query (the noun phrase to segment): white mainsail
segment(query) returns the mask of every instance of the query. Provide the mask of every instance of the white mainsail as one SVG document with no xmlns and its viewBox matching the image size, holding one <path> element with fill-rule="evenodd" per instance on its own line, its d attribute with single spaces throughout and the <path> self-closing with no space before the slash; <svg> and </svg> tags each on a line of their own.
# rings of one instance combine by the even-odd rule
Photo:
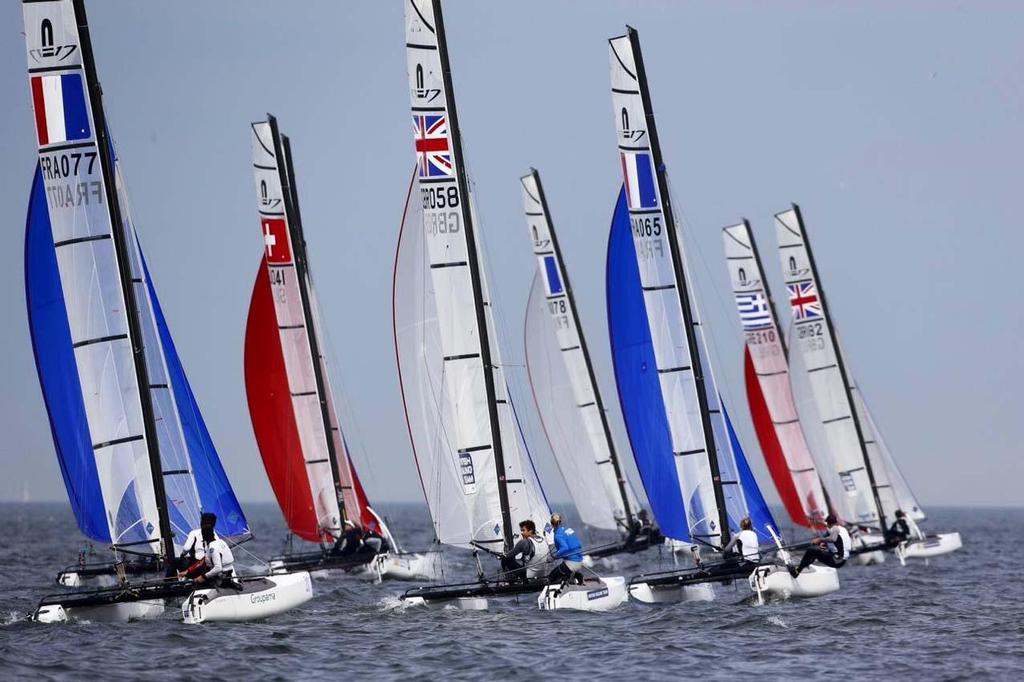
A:
<svg viewBox="0 0 1024 682">
<path fill-rule="evenodd" d="M 804 525 L 821 525 L 828 512 L 826 499 L 812 453 L 805 438 L 793 398 L 785 345 L 777 319 L 773 301 L 764 275 L 756 245 L 747 223 L 743 222 L 723 229 L 723 241 L 733 292 L 745 338 L 747 361 L 752 364 L 754 377 L 747 371 L 748 394 L 758 390 L 768 411 L 763 424 L 756 413 L 752 415 L 772 475 L 786 479 L 779 486 L 781 496 L 795 521 Z M 783 462 L 777 462 L 772 458 L 776 449 L 782 450 Z M 787 483 L 792 487 L 796 499 L 789 498 Z M 765 444 L 772 431 L 776 440 Z M 800 517 L 796 513 L 795 505 L 800 508 Z"/>
<path fill-rule="evenodd" d="M 128 318 L 123 273 L 131 273 L 131 242 L 117 238 L 108 199 L 116 194 L 98 147 L 108 139 L 94 115 L 99 103 L 92 103 L 89 85 L 94 73 L 83 57 L 75 8 L 71 0 L 23 4 L 26 45 L 38 140 L 40 177 L 45 187 L 50 225 L 79 387 L 110 537 L 113 546 L 130 546 L 134 552 L 159 551 L 164 538 L 156 490 L 150 448 L 159 448 L 144 415 L 138 370 L 133 349 L 144 344 Z"/>
<path fill-rule="evenodd" d="M 829 462 L 822 462 L 820 472 L 830 490 L 832 503 L 846 522 L 873 525 L 883 523 L 874 474 L 850 392 L 852 388 L 830 320 L 808 245 L 798 207 L 775 215 L 776 232 L 784 279 L 789 297 L 793 328 L 790 340 L 790 354 L 801 353 L 802 368 L 811 392 L 826 445 L 818 454 Z"/>
<path fill-rule="evenodd" d="M 607 530 L 629 530 L 631 517 L 638 509 L 635 493 L 621 471 L 601 397 L 592 372 L 585 340 L 578 319 L 570 285 L 545 202 L 538 172 L 534 171 L 520 179 L 525 214 L 537 265 L 528 303 L 525 326 L 525 344 L 527 367 L 536 405 L 553 454 L 582 520 L 588 525 Z"/>
<path fill-rule="evenodd" d="M 251 146 L 259 212 L 266 251 L 266 261 L 293 410 L 319 531 L 339 538 L 342 528 L 342 514 L 339 506 L 326 429 L 312 356 L 300 283 L 296 274 L 296 251 L 292 239 L 286 205 L 292 198 L 286 196 L 281 180 L 283 158 L 279 158 L 280 141 L 276 140 L 271 121 L 252 123 Z"/>
<path fill-rule="evenodd" d="M 637 261 L 666 415 L 679 487 L 686 506 L 688 532 L 693 537 L 716 545 L 728 531 L 724 501 L 720 506 L 714 478 L 718 476 L 714 428 L 709 423 L 708 394 L 697 366 L 701 361 L 689 328 L 692 312 L 689 308 L 689 292 L 681 290 L 683 263 L 677 262 L 672 239 L 669 234 L 675 223 L 666 211 L 667 198 L 663 194 L 659 179 L 660 150 L 656 148 L 653 114 L 645 105 L 638 40 L 631 28 L 628 34 L 609 40 L 612 95 L 618 146 Z"/>
<path fill-rule="evenodd" d="M 448 62 L 439 2 L 408 0 L 405 10 L 406 42 L 412 116 L 418 168 L 407 200 L 396 261 L 394 296 L 396 347 L 410 433 L 422 481 L 438 539 L 449 544 L 499 551 L 511 547 L 514 523 L 529 517 L 541 525 L 548 513 L 527 456 L 519 451 L 516 425 L 509 401 L 493 325 L 484 265 L 474 231 L 474 215 L 462 158 L 454 105 L 447 73 Z"/>
</svg>

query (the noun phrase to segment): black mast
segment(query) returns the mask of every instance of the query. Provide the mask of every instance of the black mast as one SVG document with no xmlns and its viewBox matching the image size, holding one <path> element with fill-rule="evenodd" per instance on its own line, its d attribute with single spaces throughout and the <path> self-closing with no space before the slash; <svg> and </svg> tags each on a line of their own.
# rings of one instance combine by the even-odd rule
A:
<svg viewBox="0 0 1024 682">
<path fill-rule="evenodd" d="M 666 223 L 665 230 L 673 260 L 677 290 L 680 299 L 687 340 L 705 438 L 708 460 L 712 476 L 721 532 L 721 542 L 723 546 L 730 540 L 730 531 L 717 454 L 699 351 L 693 329 L 699 324 L 694 322 L 682 259 L 667 182 L 644 65 L 637 32 L 634 28 L 627 26 L 627 33 L 633 53 L 640 93 L 645 112 L 647 128 Z"/>
<path fill-rule="evenodd" d="M 774 299 L 771 292 L 760 257 L 755 238 L 748 221 L 743 218 L 743 224 L 746 230 L 755 264 L 760 275 L 762 285 L 765 291 L 771 317 L 778 334 L 783 355 L 787 360 L 787 373 L 789 353 L 784 335 L 782 334 Z M 816 470 L 817 477 L 821 486 L 827 509 L 834 514 L 834 509 L 828 492 L 820 475 Z"/>
<path fill-rule="evenodd" d="M 507 489 L 507 471 L 505 466 L 493 373 L 488 326 L 484 307 L 482 283 L 475 236 L 469 204 L 470 199 L 457 117 L 449 57 L 447 48 L 440 0 L 432 0 L 443 83 L 445 90 L 450 139 L 452 143 L 468 253 L 467 258 L 474 294 L 475 309 L 488 405 L 492 441 L 504 537 L 504 552 L 511 550 L 513 533 Z"/>
<path fill-rule="evenodd" d="M 340 481 L 329 406 L 327 401 L 319 346 L 308 291 L 306 286 L 309 275 L 308 262 L 298 203 L 297 193 L 295 187 L 289 140 L 280 135 L 276 117 L 268 113 L 267 118 L 271 131 L 289 231 L 292 244 L 295 274 L 298 284 L 320 408 L 327 444 L 329 462 L 336 488 Z M 343 502 L 339 499 L 340 523 L 346 520 Z"/>
<path fill-rule="evenodd" d="M 633 526 L 632 512 L 627 495 L 625 478 L 621 468 L 599 388 L 596 379 L 585 337 L 581 325 L 570 280 L 562 255 L 538 171 L 531 168 L 531 174 L 536 184 L 538 193 L 537 199 L 542 208 L 543 214 L 547 221 L 553 250 L 563 277 L 563 284 L 570 309 L 576 322 L 581 351 L 583 355 L 591 384 L 594 389 L 596 408 L 599 412 L 605 437 L 609 448 L 610 460 L 614 470 L 625 514 L 626 530 L 630 531 Z"/>
<path fill-rule="evenodd" d="M 797 224 L 808 258 L 810 270 L 818 289 L 818 293 L 824 313 L 825 322 L 831 336 L 836 362 L 847 398 L 866 470 L 872 490 L 882 530 L 886 530 L 886 521 L 869 455 L 868 455 L 862 429 L 853 398 L 847 372 L 842 354 L 839 347 L 837 335 L 831 320 L 824 291 L 821 284 L 810 243 L 805 230 L 800 209 L 798 205 L 794 203 L 792 207 L 797 219 Z"/>
<path fill-rule="evenodd" d="M 151 395 L 151 388 L 135 291 L 135 281 L 131 269 L 131 247 L 124 226 L 122 212 L 116 190 L 116 178 L 109 137 L 102 102 L 102 89 L 99 82 L 89 33 L 84 0 L 73 0 L 89 95 L 91 111 L 95 127 L 96 143 L 104 179 L 104 187 L 111 223 L 111 234 L 118 262 L 118 267 L 137 380 L 160 532 L 167 575 L 173 575 L 175 571 L 175 555 L 173 533 L 169 518 L 160 452 Z"/>
</svg>

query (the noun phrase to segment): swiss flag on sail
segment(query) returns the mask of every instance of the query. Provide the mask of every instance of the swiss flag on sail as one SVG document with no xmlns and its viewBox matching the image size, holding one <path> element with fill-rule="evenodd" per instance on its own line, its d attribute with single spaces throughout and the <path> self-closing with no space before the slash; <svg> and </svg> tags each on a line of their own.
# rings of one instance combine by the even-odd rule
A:
<svg viewBox="0 0 1024 682">
<path fill-rule="evenodd" d="M 292 257 L 286 224 L 284 218 L 262 218 L 261 223 L 265 246 L 267 263 L 272 264 L 282 264 L 292 262 Z"/>
</svg>

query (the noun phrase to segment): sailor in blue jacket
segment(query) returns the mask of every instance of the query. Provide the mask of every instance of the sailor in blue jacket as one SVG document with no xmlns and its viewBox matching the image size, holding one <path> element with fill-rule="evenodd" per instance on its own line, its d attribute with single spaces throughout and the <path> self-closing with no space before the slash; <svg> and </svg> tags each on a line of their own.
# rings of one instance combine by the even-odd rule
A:
<svg viewBox="0 0 1024 682">
<path fill-rule="evenodd" d="M 562 526 L 562 516 L 558 513 L 554 513 L 550 520 L 554 536 L 554 546 L 551 556 L 562 561 L 552 571 L 549 575 L 550 583 L 572 582 L 583 585 L 584 581 L 581 571 L 583 561 L 582 546 L 573 529 Z"/>
</svg>

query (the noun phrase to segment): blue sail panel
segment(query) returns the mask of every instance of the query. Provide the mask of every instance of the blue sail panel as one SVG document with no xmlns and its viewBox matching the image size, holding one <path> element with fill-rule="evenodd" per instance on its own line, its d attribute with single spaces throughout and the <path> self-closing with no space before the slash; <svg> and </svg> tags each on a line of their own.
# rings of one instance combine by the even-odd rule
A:
<svg viewBox="0 0 1024 682">
<path fill-rule="evenodd" d="M 724 404 L 720 399 L 722 411 L 727 429 L 731 447 L 734 454 L 740 482 L 748 514 L 751 519 L 755 531 L 761 540 L 772 542 L 771 534 L 765 528 L 770 525 L 777 532 L 778 527 L 773 516 L 752 472 L 728 413 Z M 730 519 L 731 526 L 734 519 Z"/>
<path fill-rule="evenodd" d="M 80 530 L 92 540 L 109 543 L 111 539 L 86 414 L 54 245 L 45 190 L 40 170 L 37 166 L 30 197 L 26 226 L 25 255 L 26 302 L 34 356 L 60 467 L 72 509 Z"/>
<path fill-rule="evenodd" d="M 145 257 L 141 257 L 151 303 L 156 321 L 168 374 L 173 391 L 195 481 L 203 511 L 216 513 L 218 534 L 229 537 L 245 536 L 249 533 L 248 523 L 227 477 L 186 376 L 172 339 L 149 272 Z"/>
<path fill-rule="evenodd" d="M 631 231 L 624 189 L 619 193 L 610 230 L 606 267 L 607 313 L 614 369 L 621 408 L 635 459 L 654 515 L 663 534 L 677 540 L 690 541 L 685 507 L 675 463 L 670 432 L 660 386 L 652 340 L 646 315 L 646 309 Z"/>
</svg>

